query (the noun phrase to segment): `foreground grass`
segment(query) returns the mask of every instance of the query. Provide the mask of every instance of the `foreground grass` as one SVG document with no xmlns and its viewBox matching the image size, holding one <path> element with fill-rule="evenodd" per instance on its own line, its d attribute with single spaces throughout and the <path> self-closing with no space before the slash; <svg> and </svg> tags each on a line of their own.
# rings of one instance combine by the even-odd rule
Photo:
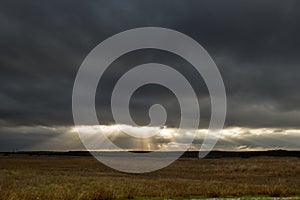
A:
<svg viewBox="0 0 300 200">
<path fill-rule="evenodd" d="M 143 199 L 152 198 L 157 199 L 164 198 L 219 197 L 242 196 L 272 196 L 277 197 L 300 196 L 300 158 L 264 157 L 242 158 L 202 159 L 180 159 L 168 167 L 159 171 L 145 174 L 139 174 L 135 175 L 117 172 L 103 165 L 91 157 L 51 156 L 33 156 L 15 155 L 13 156 L 0 156 L 0 199 L 6 200 L 21 199 L 58 199 L 63 200 L 72 199 L 125 199 L 130 198 Z"/>
</svg>

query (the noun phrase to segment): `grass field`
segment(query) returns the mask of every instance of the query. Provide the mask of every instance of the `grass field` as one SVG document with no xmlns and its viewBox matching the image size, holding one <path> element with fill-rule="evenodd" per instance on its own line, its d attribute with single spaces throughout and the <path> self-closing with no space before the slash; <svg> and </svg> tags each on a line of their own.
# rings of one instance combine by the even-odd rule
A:
<svg viewBox="0 0 300 200">
<path fill-rule="evenodd" d="M 180 159 L 168 167 L 155 172 L 144 174 L 131 174 L 121 173 L 111 169 L 101 164 L 92 157 L 86 156 L 40 156 L 18 155 L 10 155 L 8 156 L 0 156 L 0 199 L 6 200 L 17 199 L 58 199 L 63 200 L 70 199 L 122 199 L 133 198 L 137 199 L 150 198 L 192 198 L 215 197 L 242 196 L 265 196 L 286 197 L 291 196 L 295 197 L 300 196 L 300 158 L 286 157 L 263 157 L 241 158 L 200 159 L 192 158 L 184 158 Z"/>
</svg>

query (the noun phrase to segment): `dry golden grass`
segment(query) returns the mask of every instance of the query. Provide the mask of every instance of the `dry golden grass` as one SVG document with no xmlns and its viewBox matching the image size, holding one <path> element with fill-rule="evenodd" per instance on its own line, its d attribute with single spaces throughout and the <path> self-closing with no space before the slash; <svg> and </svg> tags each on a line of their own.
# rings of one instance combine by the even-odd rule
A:
<svg viewBox="0 0 300 200">
<path fill-rule="evenodd" d="M 121 173 L 111 169 L 101 164 L 92 157 L 52 156 L 39 156 L 13 155 L 8 156 L 0 156 L 0 199 L 6 200 L 21 199 L 59 199 L 63 200 L 72 199 L 118 199 L 155 197 L 160 198 L 189 197 L 199 197 L 203 196 L 208 197 L 256 195 L 279 196 L 300 196 L 300 159 L 289 157 L 264 157 L 242 158 L 203 159 L 189 158 L 183 158 L 177 161 L 167 168 L 154 172 L 145 174 L 131 174 Z"/>
</svg>

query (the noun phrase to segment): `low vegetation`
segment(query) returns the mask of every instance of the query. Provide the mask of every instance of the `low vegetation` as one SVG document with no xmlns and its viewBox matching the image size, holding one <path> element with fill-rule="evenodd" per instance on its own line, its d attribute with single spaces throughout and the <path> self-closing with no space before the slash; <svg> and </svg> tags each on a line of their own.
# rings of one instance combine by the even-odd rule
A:
<svg viewBox="0 0 300 200">
<path fill-rule="evenodd" d="M 267 157 L 206 159 L 186 158 L 180 159 L 168 167 L 155 172 L 143 174 L 130 174 L 118 172 L 107 167 L 96 161 L 93 157 L 85 156 L 54 156 L 4 155 L 0 157 L 0 199 L 6 200 L 31 199 L 54 199 L 67 200 L 80 199 L 84 200 L 113 199 L 122 199 L 135 198 L 139 199 L 148 198 L 175 198 L 247 196 L 266 196 L 277 197 L 300 196 L 300 158 L 286 157 Z"/>
</svg>

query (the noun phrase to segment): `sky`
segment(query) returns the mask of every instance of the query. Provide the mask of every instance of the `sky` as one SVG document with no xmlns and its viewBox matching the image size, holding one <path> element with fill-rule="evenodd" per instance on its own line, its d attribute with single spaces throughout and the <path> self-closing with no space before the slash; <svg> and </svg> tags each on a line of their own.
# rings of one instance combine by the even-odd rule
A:
<svg viewBox="0 0 300 200">
<path fill-rule="evenodd" d="M 72 112 L 72 91 L 75 78 L 80 65 L 91 50 L 110 36 L 126 30 L 141 27 L 162 27 L 176 30 L 188 35 L 203 46 L 215 62 L 223 78 L 227 96 L 227 115 L 222 135 L 215 147 L 216 150 L 260 150 L 277 149 L 300 150 L 300 53 L 300 2 L 296 0 L 255 0 L 235 1 L 231 0 L 183 1 L 178 0 L 146 1 L 133 0 L 87 1 L 56 0 L 52 1 L 28 1 L 2 0 L 0 6 L 0 151 L 31 150 L 76 150 L 84 148 L 74 128 Z M 210 119 L 210 98 L 205 83 L 201 77 L 195 75 L 194 70 L 188 62 L 171 53 L 159 50 L 147 49 L 134 51 L 123 55 L 111 64 L 100 81 L 95 99 L 97 114 L 113 142 L 125 149 L 148 150 L 158 149 L 170 142 L 180 121 L 180 108 L 174 94 L 164 87 L 157 85 L 147 85 L 140 88 L 134 93 L 130 102 L 130 112 L 137 124 L 144 126 L 149 123 L 148 109 L 151 105 L 159 103 L 165 107 L 168 114 L 164 132 L 147 140 L 137 140 L 121 133 L 116 129 L 110 108 L 110 96 L 116 82 L 123 74 L 134 66 L 145 63 L 154 62 L 166 64 L 180 71 L 190 82 L 198 97 L 201 113 L 198 135 L 189 149 L 196 150 L 200 147 Z M 97 126 L 86 127 L 87 134 L 91 133 Z M 181 139 L 190 137 L 188 127 Z M 146 130 L 136 129 L 142 133 Z M 180 145 L 175 140 L 174 145 Z"/>
</svg>

